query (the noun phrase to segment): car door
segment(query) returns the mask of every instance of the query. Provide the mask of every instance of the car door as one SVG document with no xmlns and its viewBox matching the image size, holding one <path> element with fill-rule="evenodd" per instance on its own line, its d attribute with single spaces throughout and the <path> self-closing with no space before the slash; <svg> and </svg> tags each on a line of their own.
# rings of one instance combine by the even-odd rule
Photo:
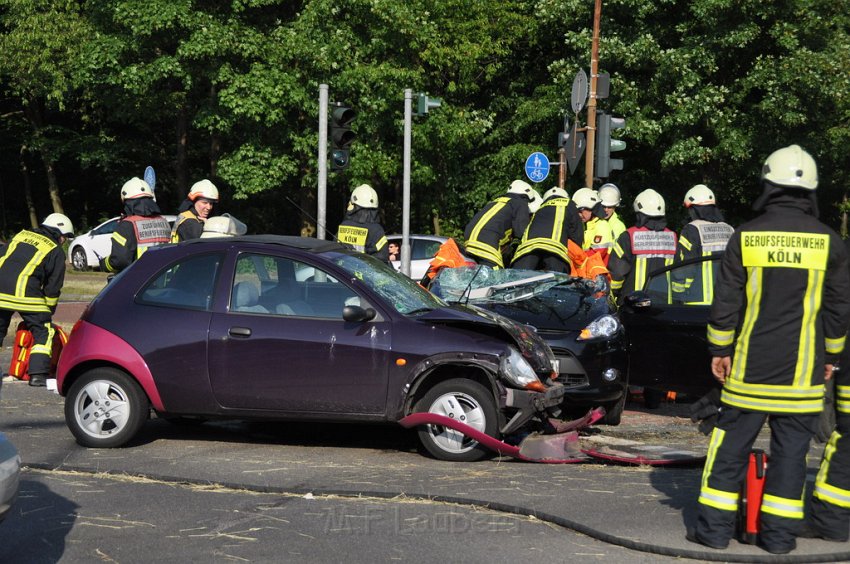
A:
<svg viewBox="0 0 850 564">
<path fill-rule="evenodd" d="M 111 254 L 111 245 L 112 235 L 117 227 L 119 218 L 113 218 L 96 228 L 92 233 L 90 248 L 98 258 L 107 257 Z"/>
<path fill-rule="evenodd" d="M 368 322 L 349 323 L 342 319 L 343 305 L 371 305 L 353 289 L 335 278 L 318 266 L 280 255 L 260 253 L 240 253 L 236 257 L 229 304 L 226 311 L 213 313 L 209 336 L 209 370 L 213 392 L 221 407 L 243 410 L 271 410 L 283 412 L 384 415 L 386 407 L 388 366 L 391 341 L 391 323 L 380 316 Z M 315 269 L 311 281 L 298 281 L 295 274 L 307 267 Z"/>
<path fill-rule="evenodd" d="M 620 314 L 626 329 L 629 345 L 629 384 L 687 393 L 703 394 L 716 385 L 711 373 L 706 333 L 710 304 L 701 303 L 703 268 L 712 268 L 715 280 L 720 256 L 702 258 L 672 265 L 651 273 L 642 292 L 626 296 Z M 681 282 L 690 280 L 683 288 Z"/>
</svg>

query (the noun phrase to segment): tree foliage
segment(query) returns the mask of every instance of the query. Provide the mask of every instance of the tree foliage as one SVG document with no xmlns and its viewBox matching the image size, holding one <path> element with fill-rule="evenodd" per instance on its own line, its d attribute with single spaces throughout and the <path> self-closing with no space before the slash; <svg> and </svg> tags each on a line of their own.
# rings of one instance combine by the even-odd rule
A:
<svg viewBox="0 0 850 564">
<path fill-rule="evenodd" d="M 119 212 L 118 186 L 151 164 L 157 169 L 157 196 L 165 211 L 173 211 L 193 181 L 209 176 L 225 195 L 222 208 L 244 219 L 253 231 L 297 234 L 316 214 L 318 85 L 329 84 L 331 98 L 358 110 L 350 169 L 329 175 L 328 231 L 335 230 L 351 188 L 366 181 L 378 190 L 388 230 L 401 229 L 403 93 L 406 88 L 442 98 L 443 107 L 413 121 L 412 230 L 458 235 L 477 208 L 522 175 L 526 156 L 537 149 L 556 157 L 556 137 L 565 117 L 585 123 L 586 115 L 572 116 L 570 93 L 575 72 L 589 66 L 594 5 L 589 0 L 350 0 L 342 3 L 331 0 L 1 0 L 0 5 L 0 74 L 4 155 L 0 159 L 4 212 L 9 231 L 28 222 L 24 207 L 10 203 L 23 184 L 18 154 L 53 162 L 67 212 L 83 226 Z M 850 40 L 847 33 L 850 14 L 843 3 L 823 0 L 604 0 L 602 11 L 599 67 L 611 74 L 611 95 L 598 106 L 627 120 L 625 170 L 613 173 L 628 202 L 642 189 L 653 186 L 667 198 L 673 225 L 684 192 L 696 182 L 710 185 L 734 221 L 745 219 L 758 186 L 759 165 L 770 151 L 789 143 L 801 143 L 819 162 L 822 216 L 835 226 L 850 179 Z M 46 174 L 33 174 L 39 216 L 49 212 Z M 582 165 L 567 182 L 570 192 L 583 185 Z M 32 127 L 34 106 L 41 110 L 39 127 Z"/>
</svg>

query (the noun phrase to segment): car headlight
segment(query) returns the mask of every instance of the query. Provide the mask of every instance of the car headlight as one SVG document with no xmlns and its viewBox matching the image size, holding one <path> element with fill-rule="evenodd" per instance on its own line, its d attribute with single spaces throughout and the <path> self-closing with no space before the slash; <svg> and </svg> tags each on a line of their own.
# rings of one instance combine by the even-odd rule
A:
<svg viewBox="0 0 850 564">
<path fill-rule="evenodd" d="M 509 347 L 509 354 L 501 358 L 500 365 L 500 373 L 508 382 L 521 389 L 525 389 L 531 387 L 537 387 L 542 384 L 531 366 L 521 354 L 518 350 L 513 347 Z"/>
<path fill-rule="evenodd" d="M 618 318 L 612 315 L 605 315 L 592 322 L 582 330 L 580 336 L 576 339 L 580 341 L 609 338 L 615 335 L 621 328 L 621 324 Z"/>
</svg>

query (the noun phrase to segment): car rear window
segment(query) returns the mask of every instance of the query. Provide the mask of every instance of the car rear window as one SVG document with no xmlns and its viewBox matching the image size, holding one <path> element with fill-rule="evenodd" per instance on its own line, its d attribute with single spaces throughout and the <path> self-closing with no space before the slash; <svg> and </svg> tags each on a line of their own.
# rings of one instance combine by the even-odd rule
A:
<svg viewBox="0 0 850 564">
<path fill-rule="evenodd" d="M 222 256 L 219 252 L 215 254 L 194 255 L 174 263 L 159 273 L 157 277 L 143 289 L 138 298 L 139 303 L 151 305 L 157 305 L 210 311 L 214 289 L 222 261 Z"/>
</svg>

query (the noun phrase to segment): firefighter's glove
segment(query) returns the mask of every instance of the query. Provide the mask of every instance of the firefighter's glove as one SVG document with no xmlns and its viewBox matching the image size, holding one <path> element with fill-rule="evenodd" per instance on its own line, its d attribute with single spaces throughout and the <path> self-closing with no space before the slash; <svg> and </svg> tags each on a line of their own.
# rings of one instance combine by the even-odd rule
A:
<svg viewBox="0 0 850 564">
<path fill-rule="evenodd" d="M 719 388 L 715 388 L 694 403 L 690 409 L 690 417 L 692 422 L 699 423 L 698 427 L 700 432 L 706 435 L 710 434 L 716 425 L 717 420 L 721 403 L 720 398 L 721 392 Z"/>
</svg>

